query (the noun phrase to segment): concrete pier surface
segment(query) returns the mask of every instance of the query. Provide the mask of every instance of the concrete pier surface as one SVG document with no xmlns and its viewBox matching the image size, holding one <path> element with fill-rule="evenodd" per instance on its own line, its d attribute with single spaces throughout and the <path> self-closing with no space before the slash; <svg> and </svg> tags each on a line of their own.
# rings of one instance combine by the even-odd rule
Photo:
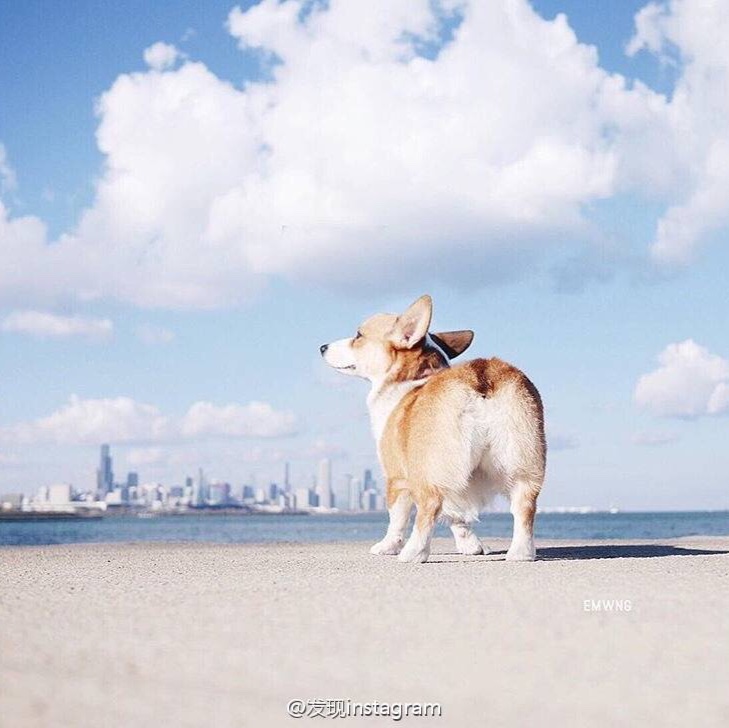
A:
<svg viewBox="0 0 729 728">
<path fill-rule="evenodd" d="M 658 541 L 540 541 L 536 563 L 505 563 L 506 541 L 494 539 L 488 556 L 458 556 L 450 540 L 436 539 L 430 562 L 418 566 L 368 554 L 369 543 L 232 545 L 145 543 L 0 548 L 0 725 L 4 728 L 168 726 L 210 727 L 324 725 L 330 721 L 320 715 L 293 719 L 286 712 L 290 700 L 302 700 L 308 711 L 321 713 L 322 700 L 380 705 L 380 715 L 348 718 L 346 724 L 427 726 L 728 726 L 729 718 L 729 538 L 693 537 Z M 406 716 L 397 721 L 383 713 L 382 705 L 439 704 L 441 717 Z"/>
</svg>

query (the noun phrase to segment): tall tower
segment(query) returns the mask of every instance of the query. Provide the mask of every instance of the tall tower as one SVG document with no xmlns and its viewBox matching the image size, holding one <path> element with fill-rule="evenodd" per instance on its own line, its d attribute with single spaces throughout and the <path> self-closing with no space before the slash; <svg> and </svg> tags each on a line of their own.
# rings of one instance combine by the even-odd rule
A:
<svg viewBox="0 0 729 728">
<path fill-rule="evenodd" d="M 97 470 L 97 496 L 101 501 L 105 498 L 107 493 L 113 490 L 113 462 L 110 453 L 110 446 L 107 444 L 102 444 L 100 450 L 100 458 L 99 467 Z"/>
<path fill-rule="evenodd" d="M 361 510 L 362 492 L 362 480 L 357 477 L 352 477 L 349 482 L 348 504 L 349 510 L 356 511 Z"/>
<path fill-rule="evenodd" d="M 206 503 L 206 482 L 203 469 L 199 467 L 198 478 L 193 489 L 192 506 L 204 506 Z"/>
<path fill-rule="evenodd" d="M 290 478 L 290 465 L 287 460 L 284 467 L 284 480 L 283 487 L 284 491 L 288 493 L 291 489 Z"/>
<path fill-rule="evenodd" d="M 319 507 L 332 508 L 331 473 L 331 462 L 328 458 L 324 458 L 319 462 L 319 466 L 316 490 L 319 500 Z"/>
</svg>

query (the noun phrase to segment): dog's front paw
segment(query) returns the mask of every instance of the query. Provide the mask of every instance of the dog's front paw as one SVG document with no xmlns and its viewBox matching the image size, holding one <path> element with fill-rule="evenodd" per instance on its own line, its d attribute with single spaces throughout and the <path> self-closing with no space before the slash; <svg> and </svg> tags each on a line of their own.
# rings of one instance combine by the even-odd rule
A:
<svg viewBox="0 0 729 728">
<path fill-rule="evenodd" d="M 384 539 L 370 547 L 370 553 L 374 555 L 398 555 L 401 551 L 403 547 L 403 541 L 399 540 L 392 540 Z"/>
<path fill-rule="evenodd" d="M 427 561 L 429 557 L 429 550 L 423 549 L 410 549 L 406 546 L 397 557 L 400 562 L 415 563 L 423 563 Z"/>
</svg>

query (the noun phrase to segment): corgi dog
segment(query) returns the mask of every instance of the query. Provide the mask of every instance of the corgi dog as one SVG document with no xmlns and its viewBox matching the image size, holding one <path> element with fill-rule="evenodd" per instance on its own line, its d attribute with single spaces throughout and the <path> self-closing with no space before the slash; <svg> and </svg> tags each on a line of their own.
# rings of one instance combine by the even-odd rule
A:
<svg viewBox="0 0 729 728">
<path fill-rule="evenodd" d="M 537 498 L 544 480 L 546 457 L 543 406 L 538 390 L 520 370 L 497 358 L 477 359 L 451 367 L 449 361 L 466 350 L 473 340 L 473 331 L 429 332 L 432 315 L 432 300 L 426 294 L 415 301 L 402 315 L 376 314 L 360 325 L 354 336 L 320 346 L 321 355 L 330 366 L 343 373 L 361 377 L 372 383 L 367 402 L 380 461 L 385 475 L 389 524 L 385 537 L 370 549 L 374 555 L 396 555 L 403 562 L 425 562 L 429 558 L 432 536 L 439 517 L 449 524 L 460 554 L 476 555 L 486 553 L 471 525 L 496 494 L 508 496 L 513 520 L 513 537 L 505 559 L 515 561 L 533 561 L 536 557 L 533 534 Z M 405 536 L 414 504 L 416 520 L 406 543 Z"/>
</svg>

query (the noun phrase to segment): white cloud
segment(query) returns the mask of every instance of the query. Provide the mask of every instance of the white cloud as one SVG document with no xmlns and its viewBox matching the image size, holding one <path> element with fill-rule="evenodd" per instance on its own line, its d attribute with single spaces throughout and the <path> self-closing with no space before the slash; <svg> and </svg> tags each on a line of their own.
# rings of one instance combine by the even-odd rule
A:
<svg viewBox="0 0 729 728">
<path fill-rule="evenodd" d="M 172 68 L 184 55 L 173 45 L 167 44 L 163 42 L 157 42 L 145 49 L 143 54 L 145 62 L 152 69 L 156 71 L 163 71 Z"/>
<path fill-rule="evenodd" d="M 65 406 L 48 416 L 34 421 L 0 427 L 0 441 L 24 444 L 48 442 L 63 444 L 97 444 L 101 442 L 123 443 L 168 442 L 220 437 L 256 437 L 269 438 L 292 434 L 296 431 L 297 422 L 294 413 L 277 411 L 267 403 L 253 401 L 247 405 L 231 404 L 218 407 L 207 402 L 197 402 L 191 405 L 186 414 L 181 418 L 165 415 L 155 406 L 124 397 L 101 399 L 82 399 L 74 394 Z"/>
<path fill-rule="evenodd" d="M 637 404 L 655 414 L 666 417 L 693 418 L 703 415 L 716 415 L 729 412 L 729 361 L 711 352 L 689 339 L 683 342 L 670 344 L 658 357 L 659 368 L 640 377 L 635 388 L 634 397 Z"/>
<path fill-rule="evenodd" d="M 685 260 L 710 230 L 724 224 L 729 163 L 726 59 L 718 42 L 729 22 L 729 5 L 718 1 L 699 4 L 678 1 L 643 13 L 629 51 L 663 53 L 668 42 L 680 48 L 679 79 L 671 99 L 601 69 L 595 49 L 579 42 L 562 14 L 547 22 L 524 1 L 432 4 L 429 0 L 360 3 L 332 0 L 327 6 L 266 0 L 246 10 L 233 9 L 227 26 L 242 48 L 260 48 L 271 63 L 269 81 L 237 87 L 217 77 L 202 63 L 183 61 L 175 47 L 157 43 L 145 52 L 150 71 L 120 75 L 98 102 L 98 145 L 106 160 L 93 203 L 73 229 L 49 246 L 42 222 L 34 217 L 11 218 L 0 204 L 0 251 L 9 264 L 0 267 L 0 295 L 14 299 L 46 296 L 120 299 L 144 306 L 215 307 L 247 300 L 271 275 L 319 282 L 331 286 L 397 286 L 406 273 L 409 283 L 426 276 L 461 286 L 479 286 L 520 273 L 554 244 L 590 238 L 589 206 L 596 201 L 627 193 L 654 197 L 671 206 L 658 224 L 653 250 L 659 260 Z M 440 35 L 459 13 L 463 20 L 439 51 Z"/>
<path fill-rule="evenodd" d="M 146 466 L 159 466 L 167 464 L 168 460 L 168 452 L 159 447 L 152 447 L 150 448 L 136 448 L 129 451 L 126 455 L 126 461 L 129 466 L 135 468 Z"/>
<path fill-rule="evenodd" d="M 278 412 L 267 403 L 254 401 L 246 405 L 232 404 L 217 406 L 209 402 L 198 402 L 192 405 L 181 422 L 181 431 L 183 436 L 192 438 L 214 436 L 249 437 L 274 437 L 294 433 L 296 425 L 296 419 L 292 412 Z"/>
<path fill-rule="evenodd" d="M 685 263 L 691 259 L 702 240 L 712 231 L 729 224 L 729 70 L 729 54 L 726 50 L 726 39 L 729 34 L 729 6 L 722 0 L 709 0 L 699 3 L 689 0 L 670 0 L 670 2 L 651 3 L 636 14 L 636 34 L 627 46 L 630 55 L 645 49 L 657 55 L 666 62 L 675 64 L 681 68 L 668 112 L 677 153 L 684 165 L 683 185 L 678 197 L 658 222 L 652 253 L 657 260 L 664 263 Z"/>
<path fill-rule="evenodd" d="M 166 328 L 148 324 L 144 324 L 137 327 L 135 331 L 137 338 L 147 345 L 166 344 L 174 340 L 175 336 L 174 332 Z"/>
<path fill-rule="evenodd" d="M 65 406 L 48 416 L 31 422 L 0 428 L 0 439 L 23 443 L 53 442 L 63 444 L 89 443 L 94 444 L 102 441 L 121 442 L 156 440 L 170 435 L 170 421 L 154 406 L 137 402 L 127 397 L 103 399 L 82 399 L 74 394 Z"/>
<path fill-rule="evenodd" d="M 4 144 L 0 143 L 0 193 L 4 193 L 12 191 L 17 187 L 17 181 L 15 172 L 8 162 L 6 149 Z"/>
<path fill-rule="evenodd" d="M 61 245 L 48 246 L 46 226 L 39 218 L 30 215 L 13 217 L 0 199 L 0 299 L 16 303 L 51 299 L 58 296 L 61 291 L 83 290 L 81 283 L 83 277 L 84 259 L 82 253 L 77 257 L 76 266 L 72 265 L 68 248 Z"/>
<path fill-rule="evenodd" d="M 661 56 L 664 47 L 665 33 L 662 27 L 668 15 L 668 8 L 663 2 L 650 2 L 635 14 L 634 19 L 635 33 L 626 46 L 626 52 L 628 56 L 633 56 L 644 49 Z"/>
<path fill-rule="evenodd" d="M 28 334 L 40 338 L 65 338 L 77 336 L 95 339 L 107 339 L 113 334 L 113 322 L 108 319 L 93 318 L 81 316 L 64 316 L 45 312 L 29 311 L 14 311 L 4 317 L 0 323 L 0 330 L 4 332 Z"/>
</svg>

